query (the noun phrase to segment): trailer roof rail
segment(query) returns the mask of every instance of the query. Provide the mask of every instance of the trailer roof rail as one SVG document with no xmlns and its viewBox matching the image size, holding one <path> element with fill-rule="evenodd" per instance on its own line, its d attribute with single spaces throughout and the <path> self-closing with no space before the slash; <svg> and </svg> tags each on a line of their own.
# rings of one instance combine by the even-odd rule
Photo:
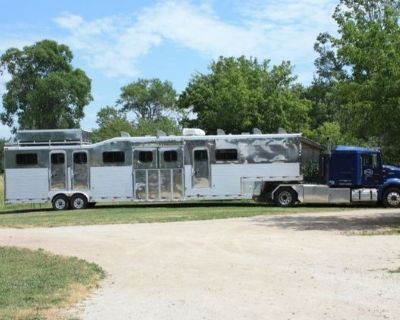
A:
<svg viewBox="0 0 400 320">
<path fill-rule="evenodd" d="M 90 144 L 91 142 L 90 132 L 85 131 L 81 129 L 56 129 L 52 130 L 17 130 L 14 140 L 10 141 L 9 145 L 30 146 L 44 146 L 67 145 L 79 145 Z"/>
</svg>

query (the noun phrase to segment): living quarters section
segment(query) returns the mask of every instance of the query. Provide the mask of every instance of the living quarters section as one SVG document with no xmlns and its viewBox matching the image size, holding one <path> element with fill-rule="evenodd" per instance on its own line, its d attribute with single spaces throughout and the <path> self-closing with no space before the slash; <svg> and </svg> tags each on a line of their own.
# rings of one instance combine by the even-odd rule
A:
<svg viewBox="0 0 400 320">
<path fill-rule="evenodd" d="M 302 179 L 300 172 L 300 135 L 290 134 L 283 135 L 230 135 L 212 136 L 197 138 L 188 138 L 185 142 L 185 176 L 186 198 L 228 199 L 250 198 L 261 193 L 264 183 L 270 181 L 298 181 Z"/>
</svg>

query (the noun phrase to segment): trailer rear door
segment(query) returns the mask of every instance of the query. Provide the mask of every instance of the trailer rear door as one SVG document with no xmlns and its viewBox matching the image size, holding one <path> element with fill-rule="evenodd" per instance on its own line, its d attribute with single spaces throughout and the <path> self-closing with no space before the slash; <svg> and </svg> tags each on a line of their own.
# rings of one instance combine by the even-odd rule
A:
<svg viewBox="0 0 400 320">
<path fill-rule="evenodd" d="M 73 159 L 72 186 L 73 190 L 85 190 L 89 189 L 89 176 L 88 159 L 88 155 L 87 151 L 73 151 Z"/>
<path fill-rule="evenodd" d="M 210 166 L 209 153 L 208 148 L 200 148 L 195 148 L 193 151 L 193 160 L 192 183 L 192 188 L 210 188 Z"/>
<path fill-rule="evenodd" d="M 50 190 L 63 190 L 67 189 L 66 172 L 66 155 L 64 151 L 56 151 L 50 153 Z"/>
</svg>

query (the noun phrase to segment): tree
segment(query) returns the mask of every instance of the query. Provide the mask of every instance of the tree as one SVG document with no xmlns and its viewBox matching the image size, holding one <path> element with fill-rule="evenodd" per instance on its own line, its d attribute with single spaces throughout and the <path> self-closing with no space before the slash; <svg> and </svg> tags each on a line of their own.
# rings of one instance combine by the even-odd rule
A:
<svg viewBox="0 0 400 320">
<path fill-rule="evenodd" d="M 97 113 L 97 120 L 98 128 L 93 130 L 92 135 L 92 141 L 97 142 L 115 137 L 120 136 L 121 132 L 125 132 L 132 136 L 157 135 L 159 129 L 169 135 L 175 135 L 179 134 L 181 130 L 176 120 L 166 117 L 161 116 L 156 120 L 151 120 L 141 119 L 131 123 L 127 118 L 126 113 L 110 106 L 106 106 Z"/>
<path fill-rule="evenodd" d="M 280 65 L 270 68 L 268 59 L 259 64 L 257 59 L 248 59 L 243 56 L 239 58 L 227 57 L 220 57 L 217 61 L 213 61 L 210 66 L 210 73 L 195 75 L 179 98 L 179 107 L 193 112 L 198 118 L 191 120 L 186 120 L 186 125 L 197 126 L 212 134 L 219 128 L 231 133 L 250 132 L 255 126 L 265 132 L 276 132 L 280 126 L 290 131 L 300 131 L 308 126 L 308 113 L 309 104 L 308 100 L 300 98 L 301 90 L 293 84 L 296 78 L 292 73 L 292 68 L 289 62 L 284 62 Z"/>
<path fill-rule="evenodd" d="M 16 128 L 15 119 L 21 129 L 71 128 L 78 127 L 80 121 L 84 115 L 83 108 L 92 100 L 91 93 L 91 81 L 81 69 L 74 69 L 71 63 L 73 57 L 72 53 L 68 47 L 51 40 L 43 40 L 31 46 L 27 46 L 22 49 L 10 48 L 0 57 L 0 70 L 8 72 L 11 76 L 11 80 L 6 83 L 6 92 L 3 96 L 3 106 L 4 110 L 0 115 L 2 123 Z"/>
<path fill-rule="evenodd" d="M 126 119 L 126 114 L 117 110 L 117 109 L 110 106 L 106 106 L 100 110 L 97 114 L 97 118 L 96 123 L 100 126 L 92 131 L 92 141 L 97 142 L 115 137 L 120 136 L 121 132 L 126 132 L 130 134 L 130 135 L 134 135 L 134 128 L 132 124 Z"/>
<path fill-rule="evenodd" d="M 122 106 L 122 111 L 127 112 L 132 111 L 135 115 L 137 120 L 142 119 L 148 121 L 160 119 L 168 110 L 173 110 L 175 106 L 177 94 L 171 83 L 167 81 L 162 82 L 160 79 L 140 79 L 121 88 L 121 93 L 120 98 L 117 103 Z"/>
<path fill-rule="evenodd" d="M 0 138 L 0 173 L 4 173 L 4 148 L 7 141 L 5 138 Z"/>
<path fill-rule="evenodd" d="M 168 135 L 181 135 L 181 129 L 176 120 L 168 117 L 161 117 L 154 121 L 150 120 L 140 119 L 134 126 L 134 131 L 133 135 L 137 136 L 152 135 L 157 135 L 158 131 L 162 131 Z"/>
<path fill-rule="evenodd" d="M 321 80 L 333 84 L 332 91 L 338 100 L 337 117 L 343 132 L 347 133 L 368 143 L 377 143 L 384 148 L 386 157 L 393 161 L 400 161 L 400 143 L 398 139 L 400 132 L 398 124 L 400 120 L 400 53 L 398 49 L 400 41 L 400 1 L 388 0 L 341 0 L 333 16 L 339 27 L 337 37 L 325 33 L 319 36 L 316 48 L 320 55 L 316 62 L 318 75 Z"/>
</svg>

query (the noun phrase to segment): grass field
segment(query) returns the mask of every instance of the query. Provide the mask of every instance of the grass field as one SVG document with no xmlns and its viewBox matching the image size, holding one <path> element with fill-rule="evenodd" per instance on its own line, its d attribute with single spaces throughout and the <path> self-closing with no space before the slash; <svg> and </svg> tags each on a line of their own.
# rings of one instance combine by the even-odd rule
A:
<svg viewBox="0 0 400 320">
<path fill-rule="evenodd" d="M 71 225 L 114 224 L 128 223 L 163 222 L 195 220 L 217 219 L 263 215 L 306 212 L 328 211 L 352 208 L 351 207 L 325 206 L 298 206 L 291 208 L 282 208 L 246 201 L 205 202 L 172 204 L 143 204 L 99 205 L 93 209 L 60 211 L 53 211 L 49 205 L 13 205 L 4 207 L 3 200 L 3 179 L 1 179 L 0 188 L 0 198 L 2 206 L 0 209 L 0 226 L 7 227 L 25 228 L 30 227 L 51 227 Z"/>
<path fill-rule="evenodd" d="M 0 319 L 22 319 L 26 320 L 53 319 L 59 319 L 58 309 L 74 304 L 85 297 L 92 288 L 96 287 L 98 281 L 104 277 L 104 272 L 99 266 L 76 258 L 68 258 L 55 255 L 39 250 L 33 251 L 25 249 L 9 248 L 0 247 Z"/>
<path fill-rule="evenodd" d="M 207 203 L 203 202 L 201 203 L 167 204 L 117 205 L 113 206 L 109 205 L 99 206 L 93 209 L 60 211 L 54 211 L 50 209 L 16 209 L 0 211 L 0 226 L 21 228 L 32 227 L 51 227 L 71 225 L 111 224 L 165 222 L 196 220 L 219 219 L 238 217 L 246 217 L 284 213 L 308 212 L 340 210 L 340 207 L 305 207 L 283 208 L 269 206 L 248 202 L 219 202 Z"/>
</svg>

